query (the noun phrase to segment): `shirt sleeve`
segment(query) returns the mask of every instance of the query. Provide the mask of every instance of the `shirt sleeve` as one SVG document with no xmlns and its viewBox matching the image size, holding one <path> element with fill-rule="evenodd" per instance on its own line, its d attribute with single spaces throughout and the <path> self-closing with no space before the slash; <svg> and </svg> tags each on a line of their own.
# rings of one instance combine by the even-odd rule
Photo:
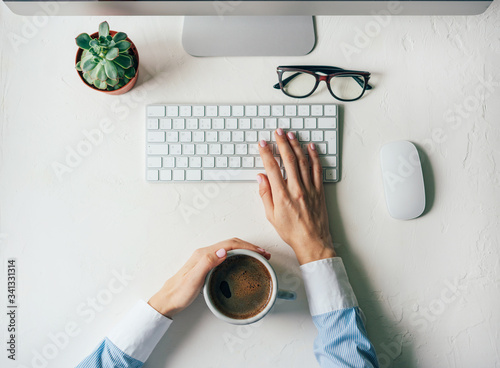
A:
<svg viewBox="0 0 500 368">
<path fill-rule="evenodd" d="M 319 363 L 322 368 L 356 368 L 360 367 L 367 368 L 378 368 L 379 366 L 374 347 L 368 338 L 363 321 L 363 316 L 349 281 L 341 258 L 335 257 L 308 263 L 301 266 L 305 288 L 313 321 L 319 332 L 314 344 L 314 353 Z"/>
<path fill-rule="evenodd" d="M 99 368 L 104 367 L 109 368 L 113 367 L 126 368 L 140 368 L 148 358 L 155 347 L 167 330 L 173 321 L 159 313 L 147 303 L 141 299 L 133 308 L 114 328 L 95 350 L 76 367 L 79 368 Z"/>
</svg>

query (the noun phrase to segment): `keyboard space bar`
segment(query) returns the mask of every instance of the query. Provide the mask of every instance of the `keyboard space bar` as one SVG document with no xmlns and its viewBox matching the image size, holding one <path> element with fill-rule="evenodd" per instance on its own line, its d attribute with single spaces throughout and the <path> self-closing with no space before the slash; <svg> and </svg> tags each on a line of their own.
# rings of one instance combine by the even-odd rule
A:
<svg viewBox="0 0 500 368">
<path fill-rule="evenodd" d="M 260 173 L 265 174 L 265 169 L 242 169 L 222 170 L 218 170 L 204 169 L 202 173 L 202 180 L 205 181 L 256 181 L 256 176 Z"/>
</svg>

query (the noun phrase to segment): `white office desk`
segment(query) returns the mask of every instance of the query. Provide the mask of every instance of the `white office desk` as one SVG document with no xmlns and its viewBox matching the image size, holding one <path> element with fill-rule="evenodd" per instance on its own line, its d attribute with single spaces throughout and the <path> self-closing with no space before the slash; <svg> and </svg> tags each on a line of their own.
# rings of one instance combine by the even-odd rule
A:
<svg viewBox="0 0 500 368">
<path fill-rule="evenodd" d="M 310 56 L 293 58 L 192 58 L 181 47 L 182 18 L 69 17 L 21 18 L 0 4 L 1 151 L 0 197 L 2 336 L 5 332 L 6 259 L 16 257 L 18 270 L 18 367 L 72 367 L 91 351 L 138 298 L 148 299 L 187 259 L 194 249 L 235 235 L 270 250 L 283 287 L 298 290 L 298 301 L 281 303 L 257 326 L 237 327 L 221 323 L 210 313 L 201 297 L 178 317 L 145 366 L 151 367 L 316 367 L 312 346 L 316 332 L 310 318 L 298 267 L 292 253 L 265 219 L 256 184 L 207 185 L 201 184 L 149 184 L 144 179 L 144 105 L 165 102 L 220 103 L 296 103 L 271 86 L 277 81 L 275 67 L 290 64 L 322 64 L 371 71 L 374 88 L 359 101 L 344 105 L 341 182 L 326 188 L 332 233 L 368 322 L 367 330 L 379 354 L 382 367 L 492 367 L 498 365 L 499 294 L 500 112 L 500 9 L 497 1 L 486 14 L 475 17 L 447 17 L 353 18 L 317 17 L 318 44 Z M 113 29 L 127 32 L 141 53 L 139 84 L 129 93 L 118 98 L 97 93 L 84 86 L 74 70 L 75 36 L 81 32 L 94 32 L 105 18 Z M 429 197 L 428 213 L 416 220 L 404 222 L 390 218 L 385 206 L 378 160 L 379 149 L 385 142 L 410 139 L 424 151 L 424 171 Z M 112 128 L 73 169 L 58 180 L 52 168 L 54 162 L 64 163 L 68 149 L 75 149 L 85 137 L 83 131 L 97 130 L 102 119 L 109 119 Z M 306 102 L 332 102 L 324 89 Z M 199 212 L 186 217 L 181 214 L 192 206 Z M 73 334 L 66 342 L 61 333 L 67 329 Z M 52 345 L 51 334 L 59 337 L 59 347 Z M 357 35 L 361 29 L 369 32 L 368 40 Z M 2 368 L 6 354 L 2 338 Z M 37 354 L 49 357 L 45 366 Z M 131 279 L 116 276 L 125 271 Z"/>
</svg>

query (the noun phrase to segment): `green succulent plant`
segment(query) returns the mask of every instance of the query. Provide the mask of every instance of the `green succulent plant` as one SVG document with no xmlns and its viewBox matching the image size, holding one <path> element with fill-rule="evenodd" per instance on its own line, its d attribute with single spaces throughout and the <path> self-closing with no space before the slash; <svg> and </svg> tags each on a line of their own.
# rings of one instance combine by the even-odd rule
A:
<svg viewBox="0 0 500 368">
<path fill-rule="evenodd" d="M 99 33 L 98 38 L 92 38 L 86 33 L 82 33 L 76 37 L 76 44 L 83 50 L 81 58 L 76 65 L 76 69 L 82 72 L 84 80 L 90 85 L 102 90 L 115 90 L 120 88 L 127 84 L 136 74 L 134 56 L 129 51 L 131 43 L 126 41 L 127 33 L 119 32 L 112 36 L 109 33 L 109 26 L 107 22 L 102 22 L 99 26 Z"/>
</svg>

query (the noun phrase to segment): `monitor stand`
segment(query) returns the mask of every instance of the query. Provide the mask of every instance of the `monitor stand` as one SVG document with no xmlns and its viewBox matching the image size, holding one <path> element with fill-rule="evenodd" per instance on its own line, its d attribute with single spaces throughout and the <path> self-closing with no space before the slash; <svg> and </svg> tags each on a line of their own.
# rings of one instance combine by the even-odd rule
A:
<svg viewBox="0 0 500 368">
<path fill-rule="evenodd" d="M 301 56 L 310 53 L 316 44 L 313 16 L 228 16 L 224 17 L 214 16 L 185 16 L 182 40 L 184 49 L 193 56 Z"/>
</svg>

